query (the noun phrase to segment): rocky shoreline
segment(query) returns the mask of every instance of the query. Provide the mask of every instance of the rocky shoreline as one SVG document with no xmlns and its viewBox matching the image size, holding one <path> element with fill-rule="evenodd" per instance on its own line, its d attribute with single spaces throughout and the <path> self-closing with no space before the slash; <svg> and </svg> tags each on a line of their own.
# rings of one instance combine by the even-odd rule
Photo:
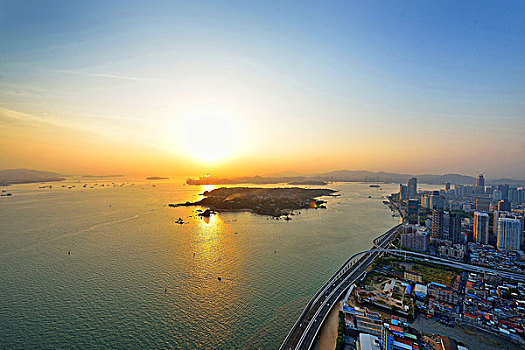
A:
<svg viewBox="0 0 525 350">
<path fill-rule="evenodd" d="M 214 211 L 220 212 L 249 211 L 261 215 L 266 215 L 275 217 L 293 215 L 293 210 L 306 209 L 324 209 L 326 201 L 317 199 L 318 197 L 329 196 L 338 196 L 337 191 L 329 189 L 282 188 L 262 188 L 240 187 L 234 187 L 232 188 L 219 188 L 211 191 L 207 191 L 202 194 L 205 198 L 196 202 L 188 202 L 176 204 L 168 204 L 172 207 L 189 206 L 202 206 Z"/>
</svg>

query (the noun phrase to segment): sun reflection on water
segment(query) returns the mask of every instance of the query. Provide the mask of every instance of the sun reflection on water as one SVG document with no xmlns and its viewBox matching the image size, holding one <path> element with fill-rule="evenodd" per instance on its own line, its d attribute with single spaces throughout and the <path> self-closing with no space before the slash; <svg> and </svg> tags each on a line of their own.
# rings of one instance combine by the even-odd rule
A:
<svg viewBox="0 0 525 350">
<path fill-rule="evenodd" d="M 202 185 L 201 184 L 199 193 L 200 197 L 199 200 L 201 200 L 206 197 L 202 195 L 205 191 L 209 192 L 217 188 L 215 185 Z"/>
<path fill-rule="evenodd" d="M 219 258 L 221 253 L 227 249 L 224 245 L 224 235 L 229 233 L 229 228 L 219 215 L 212 215 L 208 217 L 201 217 L 196 226 L 195 234 L 194 238 L 195 242 L 196 255 L 210 263 L 214 262 Z"/>
<path fill-rule="evenodd" d="M 198 219 L 194 227 L 193 234 L 194 264 L 192 270 L 192 274 L 201 281 L 205 291 L 208 288 L 216 288 L 220 284 L 222 288 L 233 285 L 231 284 L 237 277 L 240 259 L 238 245 L 230 224 L 226 223 L 218 213 L 209 217 L 202 217 Z"/>
<path fill-rule="evenodd" d="M 191 232 L 187 232 L 191 235 L 191 247 L 193 251 L 193 262 L 189 268 L 193 283 L 191 287 L 192 311 L 198 315 L 201 309 L 211 310 L 211 314 L 220 316 L 207 318 L 203 323 L 204 328 L 219 329 L 226 336 L 234 336 L 234 325 L 236 321 L 235 315 L 228 311 L 243 302 L 242 282 L 244 278 L 240 269 L 246 257 L 242 255 L 237 241 L 239 236 L 234 234 L 230 225 L 218 213 L 209 217 L 197 217 Z"/>
</svg>

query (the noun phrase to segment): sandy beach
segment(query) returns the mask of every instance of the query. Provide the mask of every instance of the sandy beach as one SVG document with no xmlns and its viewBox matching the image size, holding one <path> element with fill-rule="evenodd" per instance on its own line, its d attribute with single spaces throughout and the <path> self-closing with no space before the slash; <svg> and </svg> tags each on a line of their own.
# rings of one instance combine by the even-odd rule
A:
<svg viewBox="0 0 525 350">
<path fill-rule="evenodd" d="M 320 334 L 319 344 L 317 350 L 334 350 L 336 345 L 338 328 L 338 323 L 339 301 L 333 307 L 325 321 L 321 329 Z"/>
</svg>

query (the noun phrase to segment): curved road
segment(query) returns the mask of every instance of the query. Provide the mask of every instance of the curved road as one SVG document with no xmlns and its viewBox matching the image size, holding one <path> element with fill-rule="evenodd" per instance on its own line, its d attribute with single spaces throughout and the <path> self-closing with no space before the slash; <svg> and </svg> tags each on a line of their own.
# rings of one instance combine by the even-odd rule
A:
<svg viewBox="0 0 525 350">
<path fill-rule="evenodd" d="M 280 347 L 281 350 L 304 349 L 309 350 L 313 345 L 320 329 L 331 308 L 348 288 L 352 284 L 358 279 L 378 256 L 385 253 L 400 256 L 408 256 L 412 259 L 431 262 L 441 265 L 458 268 L 479 273 L 490 273 L 521 282 L 525 282 L 525 275 L 467 264 L 425 254 L 394 249 L 386 249 L 402 227 L 398 225 L 374 240 L 374 249 L 357 253 L 350 257 L 347 261 L 322 287 L 309 302 Z"/>
<path fill-rule="evenodd" d="M 401 223 L 374 240 L 374 247 L 380 250 L 373 250 L 358 253 L 349 258 L 346 262 L 321 288 L 311 299 L 285 339 L 280 349 L 310 349 L 319 331 L 324 320 L 327 316 L 331 308 L 350 285 L 356 281 L 365 271 L 378 255 L 384 253 L 381 250 L 387 248 L 393 240 L 401 228 Z"/>
</svg>

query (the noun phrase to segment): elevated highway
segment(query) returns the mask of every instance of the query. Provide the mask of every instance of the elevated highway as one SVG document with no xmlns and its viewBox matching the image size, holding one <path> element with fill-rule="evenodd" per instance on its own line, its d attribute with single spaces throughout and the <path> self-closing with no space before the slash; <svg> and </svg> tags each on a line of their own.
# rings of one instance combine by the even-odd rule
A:
<svg viewBox="0 0 525 350">
<path fill-rule="evenodd" d="M 404 257 L 450 267 L 457 268 L 472 272 L 493 274 L 520 282 L 525 282 L 525 275 L 462 263 L 426 254 L 395 249 L 387 249 L 402 225 L 398 225 L 374 240 L 374 249 L 357 253 L 350 257 L 345 263 L 319 290 L 312 298 L 305 308 L 280 347 L 281 350 L 288 349 L 288 350 L 311 349 L 324 321 L 328 315 L 332 307 L 352 284 L 356 282 L 370 265 L 378 256 L 386 254 Z"/>
<path fill-rule="evenodd" d="M 401 228 L 400 223 L 382 235 L 376 238 L 373 242 L 375 249 L 358 253 L 350 257 L 331 277 L 318 291 L 309 302 L 292 328 L 279 349 L 310 349 L 317 334 L 332 305 L 337 301 L 347 288 L 361 276 L 378 255 L 383 254 L 379 249 L 384 249 L 388 247 L 395 237 Z"/>
</svg>

